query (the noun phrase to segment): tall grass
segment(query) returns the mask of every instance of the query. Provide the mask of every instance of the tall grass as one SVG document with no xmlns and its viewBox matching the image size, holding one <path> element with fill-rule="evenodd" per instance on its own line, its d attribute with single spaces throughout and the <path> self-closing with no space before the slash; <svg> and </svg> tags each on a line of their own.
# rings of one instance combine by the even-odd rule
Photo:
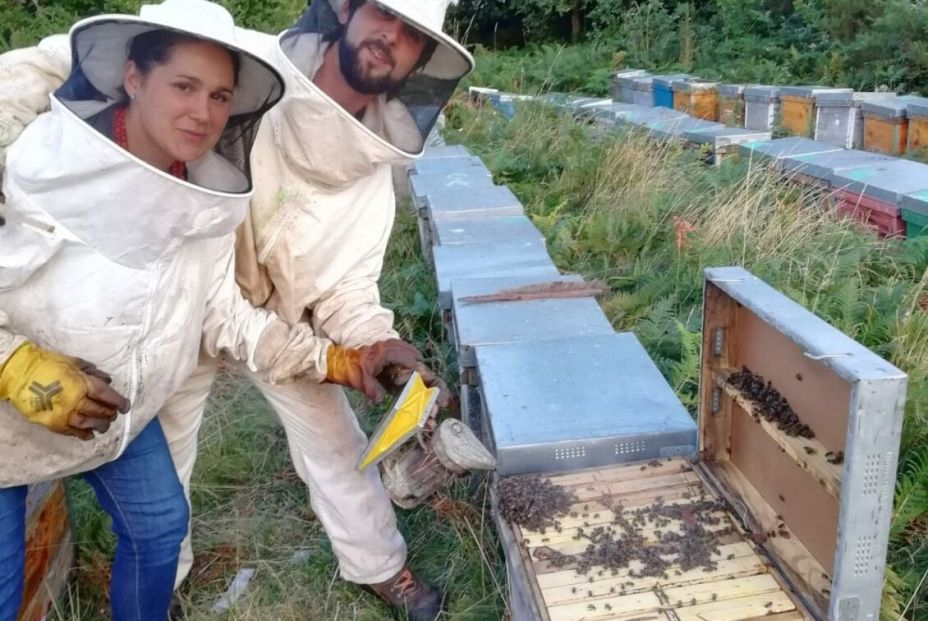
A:
<svg viewBox="0 0 928 621">
<path fill-rule="evenodd" d="M 702 271 L 709 266 L 742 265 L 909 373 L 910 380 L 884 603 L 885 618 L 928 618 L 925 578 L 928 567 L 928 391 L 928 295 L 928 237 L 903 242 L 882 240 L 851 222 L 837 218 L 820 193 L 796 185 L 751 162 L 726 161 L 718 169 L 705 166 L 701 153 L 670 144 L 659 145 L 640 133 L 583 126 L 543 106 L 525 105 L 510 123 L 488 109 L 474 108 L 462 98 L 450 111 L 448 136 L 484 157 L 497 181 L 510 184 L 546 237 L 558 268 L 605 280 L 611 286 L 601 305 L 616 328 L 635 332 L 689 409 L 695 411 L 698 381 L 702 283 Z"/>
</svg>

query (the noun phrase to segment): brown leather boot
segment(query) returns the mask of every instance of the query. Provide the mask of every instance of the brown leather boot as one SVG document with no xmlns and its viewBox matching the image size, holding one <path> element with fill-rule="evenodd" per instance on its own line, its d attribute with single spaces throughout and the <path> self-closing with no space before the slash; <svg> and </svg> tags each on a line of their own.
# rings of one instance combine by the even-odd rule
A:
<svg viewBox="0 0 928 621">
<path fill-rule="evenodd" d="M 441 597 L 437 592 L 422 581 L 410 570 L 408 566 L 404 566 L 400 572 L 391 578 L 384 582 L 369 585 L 370 589 L 389 604 L 401 611 L 406 613 L 410 621 L 435 621 L 441 611 Z"/>
</svg>

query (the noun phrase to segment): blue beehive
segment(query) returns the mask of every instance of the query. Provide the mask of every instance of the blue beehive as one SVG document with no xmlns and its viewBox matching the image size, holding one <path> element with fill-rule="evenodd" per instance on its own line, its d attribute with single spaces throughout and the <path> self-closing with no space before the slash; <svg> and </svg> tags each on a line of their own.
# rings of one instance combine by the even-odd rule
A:
<svg viewBox="0 0 928 621">
<path fill-rule="evenodd" d="M 670 75 L 654 76 L 652 83 L 654 102 L 655 107 L 674 108 L 673 91 L 670 83 L 675 80 L 687 79 L 696 77 L 688 74 L 674 74 Z"/>
</svg>

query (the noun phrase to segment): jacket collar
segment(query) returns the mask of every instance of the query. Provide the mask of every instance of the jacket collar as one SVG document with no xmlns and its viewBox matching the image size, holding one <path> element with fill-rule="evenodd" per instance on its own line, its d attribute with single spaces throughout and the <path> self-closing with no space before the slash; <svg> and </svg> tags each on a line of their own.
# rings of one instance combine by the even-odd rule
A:
<svg viewBox="0 0 928 621">
<path fill-rule="evenodd" d="M 86 244 L 118 264 L 139 269 L 146 267 L 180 246 L 184 240 L 218 237 L 231 233 L 244 218 L 251 193 L 247 179 L 228 162 L 212 152 L 195 162 L 187 162 L 189 181 L 181 180 L 151 166 L 124 150 L 90 126 L 52 95 L 51 111 L 31 124 L 11 150 L 9 173 L 12 184 L 23 192 L 25 198 L 10 213 L 11 220 L 22 218 L 43 224 L 46 231 Z"/>
</svg>

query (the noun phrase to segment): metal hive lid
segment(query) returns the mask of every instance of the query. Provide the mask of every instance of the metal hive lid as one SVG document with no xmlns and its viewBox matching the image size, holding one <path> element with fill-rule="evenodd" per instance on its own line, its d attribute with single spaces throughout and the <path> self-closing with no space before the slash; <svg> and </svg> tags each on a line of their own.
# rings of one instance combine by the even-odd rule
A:
<svg viewBox="0 0 928 621">
<path fill-rule="evenodd" d="M 684 136 L 687 140 L 696 144 L 707 144 L 712 145 L 716 148 L 749 142 L 770 140 L 772 133 L 740 128 L 730 128 L 719 123 L 720 127 L 709 127 L 692 129 L 684 132 Z"/>
<path fill-rule="evenodd" d="M 676 454 L 695 444 L 695 423 L 633 334 L 622 333 L 533 342 L 476 347 L 476 354 L 485 409 L 494 439 L 501 472 L 566 469 L 571 467 L 570 458 L 590 458 L 601 463 L 623 462 L 622 447 L 628 440 L 656 445 Z M 600 441 L 606 449 L 598 460 L 592 455 Z M 601 462 L 603 456 L 612 458 L 610 462 Z M 566 461 L 561 465 L 554 461 L 562 458 Z"/>
<path fill-rule="evenodd" d="M 710 90 L 717 89 L 719 82 L 699 81 L 674 81 L 673 86 L 675 91 L 688 93 L 705 91 Z"/>
<path fill-rule="evenodd" d="M 791 137 L 755 143 L 748 143 L 741 145 L 740 149 L 743 156 L 778 160 L 790 156 L 795 156 L 805 154 L 833 152 L 843 150 L 842 148 L 805 138 L 797 137 Z"/>
<path fill-rule="evenodd" d="M 917 191 L 903 196 L 901 204 L 902 208 L 922 215 L 928 216 L 928 189 L 925 190 Z"/>
<path fill-rule="evenodd" d="M 666 74 L 653 76 L 653 84 L 655 87 L 659 85 L 661 88 L 667 89 L 672 87 L 672 83 L 676 81 L 697 80 L 699 77 L 686 73 L 679 73 L 675 74 Z"/>
<path fill-rule="evenodd" d="M 515 243 L 511 240 L 505 242 L 438 246 L 433 249 L 433 260 L 438 291 L 440 309 L 450 309 L 452 281 L 461 278 L 472 278 L 494 276 L 513 276 L 517 275 L 555 277 L 560 274 L 550 258 L 543 242 L 530 239 Z"/>
<path fill-rule="evenodd" d="M 720 84 L 718 88 L 719 94 L 722 96 L 730 98 L 735 98 L 743 96 L 747 87 L 742 84 Z"/>
<path fill-rule="evenodd" d="M 892 160 L 878 164 L 865 166 L 837 172 L 831 178 L 832 185 L 837 188 L 859 193 L 892 204 L 901 204 L 903 195 L 926 189 L 928 189 L 928 165 L 901 159 L 893 158 Z"/>
<path fill-rule="evenodd" d="M 913 96 L 908 98 L 909 104 L 907 109 L 908 115 L 910 118 L 914 116 L 928 116 L 928 98 Z"/>
<path fill-rule="evenodd" d="M 746 100 L 767 103 L 771 103 L 779 100 L 780 94 L 780 87 L 763 85 L 751 85 L 744 88 L 744 96 Z"/>
<path fill-rule="evenodd" d="M 459 353 L 459 362 L 462 367 L 476 366 L 474 347 L 519 342 L 529 342 L 599 334 L 613 334 L 613 329 L 594 297 L 483 302 L 474 303 L 463 300 L 471 296 L 490 294 L 515 287 L 552 282 L 583 282 L 582 278 L 576 275 L 548 276 L 521 276 L 457 279 L 452 282 L 452 316 Z"/>
<path fill-rule="evenodd" d="M 878 99 L 862 102 L 861 107 L 864 112 L 886 118 L 906 118 L 907 114 L 907 109 L 910 101 L 903 97 L 889 97 L 884 99 Z"/>
<path fill-rule="evenodd" d="M 520 201 L 507 186 L 483 185 L 471 185 L 465 193 L 454 187 L 440 187 L 430 189 L 425 196 L 430 218 L 434 221 L 443 218 L 464 218 L 485 217 L 509 215 L 522 215 L 524 211 Z"/>
<path fill-rule="evenodd" d="M 876 164 L 894 159 L 889 156 L 858 150 L 840 150 L 836 151 L 804 154 L 787 156 L 782 161 L 782 166 L 784 170 L 806 175 L 819 179 L 829 181 L 834 172 L 855 167 Z"/>
<path fill-rule="evenodd" d="M 545 243 L 545 238 L 528 217 L 521 215 L 506 215 L 474 219 L 441 219 L 431 223 L 435 245 L 440 246 L 504 242 L 508 241 L 512 243 L 530 242 Z"/>
<path fill-rule="evenodd" d="M 853 89 L 845 88 L 836 88 L 813 85 L 805 85 L 803 86 L 784 86 L 780 87 L 780 95 L 785 96 L 798 97 L 811 99 L 826 96 L 839 97 L 844 96 L 848 99 L 851 99 L 853 95 Z"/>
</svg>

